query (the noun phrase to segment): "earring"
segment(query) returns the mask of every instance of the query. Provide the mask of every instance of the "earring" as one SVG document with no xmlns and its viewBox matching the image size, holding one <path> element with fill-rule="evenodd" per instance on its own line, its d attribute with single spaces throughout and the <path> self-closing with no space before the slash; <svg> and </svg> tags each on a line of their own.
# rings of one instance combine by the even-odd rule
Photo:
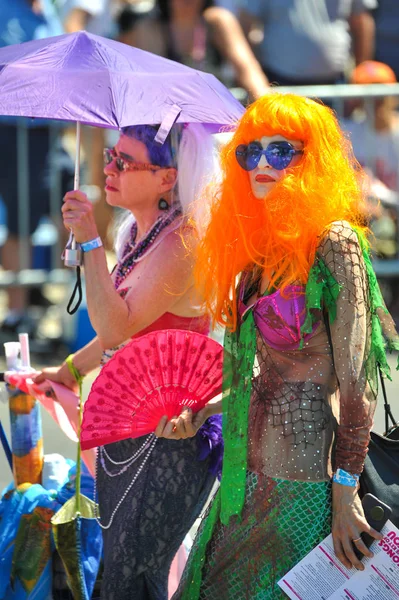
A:
<svg viewBox="0 0 399 600">
<path fill-rule="evenodd" d="M 159 201 L 158 206 L 159 210 L 165 211 L 169 209 L 169 205 L 167 201 L 163 198 L 162 197 Z"/>
</svg>

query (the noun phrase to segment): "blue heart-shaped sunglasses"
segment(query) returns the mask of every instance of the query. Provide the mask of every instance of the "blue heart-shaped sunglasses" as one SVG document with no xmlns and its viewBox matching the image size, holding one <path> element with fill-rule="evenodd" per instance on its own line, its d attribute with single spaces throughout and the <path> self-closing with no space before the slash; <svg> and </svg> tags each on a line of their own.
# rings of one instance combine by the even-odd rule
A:
<svg viewBox="0 0 399 600">
<path fill-rule="evenodd" d="M 259 141 L 254 141 L 247 144 L 241 144 L 236 149 L 236 157 L 239 164 L 245 171 L 252 171 L 257 167 L 263 154 L 269 166 L 277 170 L 282 170 L 288 167 L 294 156 L 303 154 L 303 150 L 296 150 L 291 143 L 284 141 L 278 141 L 272 142 L 264 149 Z"/>
</svg>

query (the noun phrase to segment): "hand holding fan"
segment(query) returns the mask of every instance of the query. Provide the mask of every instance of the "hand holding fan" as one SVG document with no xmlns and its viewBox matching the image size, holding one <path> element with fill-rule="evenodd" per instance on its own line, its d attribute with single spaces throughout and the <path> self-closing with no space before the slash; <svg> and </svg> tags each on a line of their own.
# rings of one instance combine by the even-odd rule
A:
<svg viewBox="0 0 399 600">
<path fill-rule="evenodd" d="M 102 369 L 100 374 L 94 382 L 88 398 L 85 404 L 81 436 L 82 450 L 133 437 L 139 437 L 154 432 L 162 416 L 167 415 L 168 419 L 180 414 L 184 407 L 190 407 L 194 413 L 202 409 L 209 400 L 222 391 L 223 348 L 219 343 L 201 334 L 184 330 L 162 330 L 147 334 L 133 340 L 117 352 Z"/>
</svg>

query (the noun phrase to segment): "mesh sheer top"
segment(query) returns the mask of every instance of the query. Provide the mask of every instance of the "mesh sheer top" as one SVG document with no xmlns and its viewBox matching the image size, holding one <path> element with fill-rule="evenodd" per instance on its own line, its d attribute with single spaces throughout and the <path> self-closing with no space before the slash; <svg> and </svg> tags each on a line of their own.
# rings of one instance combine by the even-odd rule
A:
<svg viewBox="0 0 399 600">
<path fill-rule="evenodd" d="M 241 328 L 251 311 L 256 333 L 256 346 L 252 372 L 252 386 L 249 407 L 248 436 L 248 470 L 277 478 L 315 481 L 326 480 L 332 475 L 332 469 L 341 468 L 352 473 L 362 472 L 372 425 L 377 393 L 374 363 L 378 361 L 374 347 L 373 320 L 378 316 L 384 333 L 397 341 L 394 325 L 381 300 L 378 307 L 371 307 L 375 290 L 371 288 L 369 271 L 357 233 L 346 222 L 336 222 L 321 239 L 307 286 L 293 286 L 284 293 L 261 298 L 251 308 L 241 306 Z M 234 366 L 234 343 L 230 348 L 233 369 L 242 377 L 247 366 L 244 360 Z M 244 298 L 245 278 L 240 283 L 239 298 Z M 243 343 L 240 334 L 237 348 Z M 300 341 L 300 332 L 305 333 Z M 334 439 L 334 458 L 332 452 Z"/>
</svg>

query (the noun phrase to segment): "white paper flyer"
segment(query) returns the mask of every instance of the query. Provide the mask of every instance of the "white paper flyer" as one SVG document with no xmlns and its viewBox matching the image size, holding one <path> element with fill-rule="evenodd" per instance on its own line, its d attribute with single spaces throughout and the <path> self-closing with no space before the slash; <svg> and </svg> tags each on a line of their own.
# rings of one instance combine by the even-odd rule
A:
<svg viewBox="0 0 399 600">
<path fill-rule="evenodd" d="M 365 567 L 364 571 L 359 571 L 354 568 L 347 570 L 335 556 L 331 534 L 316 547 L 277 583 L 291 600 L 399 600 L 399 530 L 389 520 L 382 530 L 383 540 L 374 542 L 370 548 L 374 555 L 373 559 L 364 558 L 362 561 Z"/>
</svg>

